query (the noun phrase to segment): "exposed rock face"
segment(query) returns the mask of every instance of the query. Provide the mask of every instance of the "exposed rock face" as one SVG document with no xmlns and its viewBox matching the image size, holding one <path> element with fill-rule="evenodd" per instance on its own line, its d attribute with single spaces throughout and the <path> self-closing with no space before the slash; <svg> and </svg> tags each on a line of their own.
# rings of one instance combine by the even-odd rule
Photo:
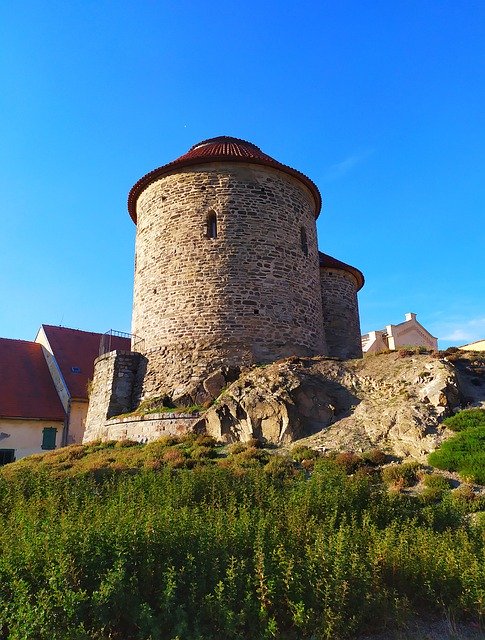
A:
<svg viewBox="0 0 485 640">
<path fill-rule="evenodd" d="M 441 419 L 460 406 L 461 398 L 456 367 L 444 359 L 438 359 L 428 355 L 413 355 L 401 358 L 397 352 L 358 360 L 340 361 L 320 357 L 310 358 L 291 358 L 244 373 L 238 380 L 230 385 L 203 417 L 198 426 L 217 438 L 229 442 L 257 437 L 269 443 L 283 444 L 302 438 L 307 438 L 307 444 L 323 449 L 362 450 L 377 446 L 401 456 L 422 456 L 435 449 L 444 437 L 445 430 L 439 426 Z"/>
</svg>

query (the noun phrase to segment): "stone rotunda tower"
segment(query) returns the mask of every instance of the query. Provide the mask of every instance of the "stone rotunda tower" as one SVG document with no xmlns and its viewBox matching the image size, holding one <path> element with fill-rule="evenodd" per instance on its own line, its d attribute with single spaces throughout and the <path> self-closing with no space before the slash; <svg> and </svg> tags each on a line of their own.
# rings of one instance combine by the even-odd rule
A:
<svg viewBox="0 0 485 640">
<path fill-rule="evenodd" d="M 129 212 L 137 226 L 132 333 L 143 340 L 143 353 L 148 359 L 143 396 L 166 392 L 177 395 L 190 391 L 193 384 L 221 365 L 236 366 L 268 362 L 291 355 L 307 356 L 326 353 L 321 299 L 319 295 L 320 279 L 315 220 L 321 209 L 320 193 L 314 183 L 301 173 L 276 161 L 249 142 L 229 137 L 217 137 L 197 144 L 180 158 L 149 173 L 136 183 L 129 194 Z"/>
<path fill-rule="evenodd" d="M 343 358 L 362 356 L 357 295 L 364 282 L 361 271 L 317 250 L 316 223 L 321 207 L 321 196 L 315 184 L 302 173 L 271 158 L 252 143 L 224 135 L 197 143 L 183 156 L 145 175 L 130 189 L 128 211 L 137 226 L 132 331 L 134 338 L 131 352 L 110 352 L 97 359 L 86 425 L 85 441 L 101 437 L 140 437 L 139 426 L 134 421 L 130 431 L 114 431 L 109 418 L 135 410 L 141 401 L 166 398 L 184 405 L 208 403 L 244 367 L 260 363 L 267 363 L 289 356 L 328 356 Z"/>
</svg>

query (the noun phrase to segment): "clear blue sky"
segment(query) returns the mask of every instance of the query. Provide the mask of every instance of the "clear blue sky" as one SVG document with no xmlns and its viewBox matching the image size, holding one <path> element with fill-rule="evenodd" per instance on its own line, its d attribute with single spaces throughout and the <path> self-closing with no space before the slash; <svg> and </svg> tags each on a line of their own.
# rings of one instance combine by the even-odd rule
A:
<svg viewBox="0 0 485 640">
<path fill-rule="evenodd" d="M 277 159 L 306 173 L 320 187 L 325 205 L 318 223 L 320 249 L 363 270 L 367 282 L 360 295 L 362 332 L 401 322 L 410 310 L 446 346 L 485 338 L 485 4 L 482 0 L 255 1 L 77 0 L 6 0 L 0 4 L 0 173 L 2 223 L 0 262 L 0 336 L 33 340 L 41 322 L 95 331 L 130 330 L 135 228 L 126 211 L 127 192 L 143 174 L 183 154 L 192 144 L 211 136 L 230 135 L 250 140 Z"/>
</svg>

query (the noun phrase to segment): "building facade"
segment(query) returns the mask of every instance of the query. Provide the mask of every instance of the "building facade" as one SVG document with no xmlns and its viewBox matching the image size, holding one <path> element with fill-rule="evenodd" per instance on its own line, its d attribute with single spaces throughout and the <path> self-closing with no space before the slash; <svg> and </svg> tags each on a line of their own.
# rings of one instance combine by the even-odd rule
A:
<svg viewBox="0 0 485 640">
<path fill-rule="evenodd" d="M 130 351 L 130 339 L 117 335 L 109 335 L 50 325 L 41 325 L 34 342 L 0 338 L 0 466 L 29 455 L 55 449 L 61 446 L 82 442 L 88 406 L 88 389 L 93 376 L 95 359 L 99 356 L 102 343 L 108 341 L 107 348 Z"/>
<path fill-rule="evenodd" d="M 438 348 L 438 340 L 417 321 L 415 313 L 406 313 L 404 322 L 394 325 L 387 325 L 385 329 L 372 331 L 362 336 L 362 346 L 363 352 L 371 354 L 386 350 L 395 350 L 401 347 L 423 347 L 436 351 Z"/>
<path fill-rule="evenodd" d="M 34 342 L 0 338 L 0 466 L 35 453 L 57 448 L 62 445 L 66 426 L 66 414 L 59 399 L 43 354 L 41 345 Z"/>
</svg>

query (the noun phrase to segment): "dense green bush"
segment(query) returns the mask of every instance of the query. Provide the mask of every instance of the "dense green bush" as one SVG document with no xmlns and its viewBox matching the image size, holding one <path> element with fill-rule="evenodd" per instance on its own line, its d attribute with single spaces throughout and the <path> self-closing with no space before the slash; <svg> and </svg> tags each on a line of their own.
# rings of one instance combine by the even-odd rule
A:
<svg viewBox="0 0 485 640">
<path fill-rule="evenodd" d="M 452 430 L 458 432 L 462 431 L 466 429 L 480 427 L 480 426 L 485 427 L 485 409 L 476 408 L 474 409 L 467 409 L 447 418 L 442 423 Z"/>
<path fill-rule="evenodd" d="M 148 444 L 143 450 L 157 470 L 141 465 L 138 471 L 111 473 L 109 467 L 97 467 L 104 472 L 61 476 L 40 462 L 18 465 L 0 475 L 0 639 L 5 640 L 64 640 L 247 639 L 344 638 L 395 618 L 410 607 L 431 610 L 443 607 L 457 615 L 482 616 L 485 596 L 484 524 L 475 524 L 464 517 L 465 508 L 450 498 L 431 505 L 407 496 L 387 492 L 378 476 L 346 475 L 345 470 L 330 459 L 317 458 L 310 476 L 287 458 L 271 455 L 252 446 L 229 458 L 229 467 L 216 464 L 214 458 L 199 452 L 210 443 L 195 439 Z M 133 455 L 138 447 L 92 446 L 98 466 L 102 452 L 111 456 L 117 451 Z M 186 461 L 192 459 L 193 469 L 186 468 Z M 196 450 L 197 461 L 189 455 Z"/>
<path fill-rule="evenodd" d="M 485 484 L 485 426 L 479 426 L 466 429 L 442 443 L 439 449 L 429 455 L 428 459 L 430 464 L 440 469 L 445 469 L 458 472 L 465 480 L 482 484 Z"/>
<path fill-rule="evenodd" d="M 305 460 L 314 460 L 321 456 L 318 451 L 307 446 L 303 445 L 296 445 L 292 447 L 291 452 L 290 452 L 293 459 L 298 462 L 302 462 Z"/>
</svg>

